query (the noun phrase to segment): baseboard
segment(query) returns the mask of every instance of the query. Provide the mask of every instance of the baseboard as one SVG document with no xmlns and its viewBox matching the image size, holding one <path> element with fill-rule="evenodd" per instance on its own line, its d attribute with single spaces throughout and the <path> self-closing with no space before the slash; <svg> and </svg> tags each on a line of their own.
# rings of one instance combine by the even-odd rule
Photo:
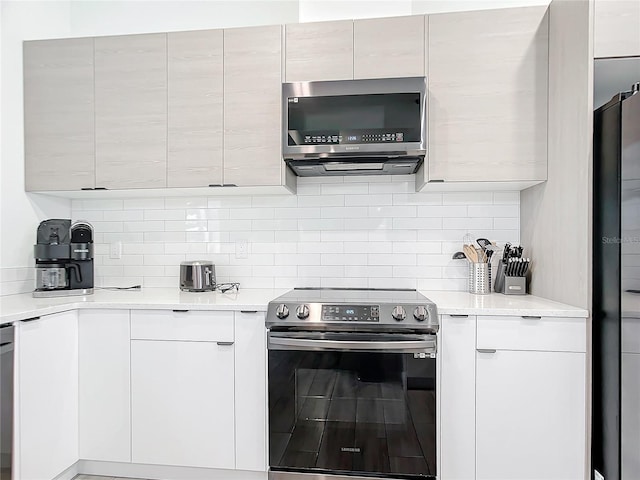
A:
<svg viewBox="0 0 640 480">
<path fill-rule="evenodd" d="M 253 472 L 245 471 L 172 466 L 109 462 L 86 460 L 80 460 L 77 464 L 77 473 L 91 475 L 99 475 L 113 477 L 139 478 L 153 480 L 267 480 L 267 472 Z"/>
</svg>

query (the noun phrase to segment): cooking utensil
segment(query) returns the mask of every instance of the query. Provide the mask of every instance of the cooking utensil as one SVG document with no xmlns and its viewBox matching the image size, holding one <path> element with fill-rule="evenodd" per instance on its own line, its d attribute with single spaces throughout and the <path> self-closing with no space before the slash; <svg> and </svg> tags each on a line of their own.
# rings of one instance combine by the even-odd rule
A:
<svg viewBox="0 0 640 480">
<path fill-rule="evenodd" d="M 452 257 L 453 260 L 467 259 L 467 258 L 464 252 L 463 252 L 457 251 L 459 252 L 455 252 Z"/>
<path fill-rule="evenodd" d="M 469 260 L 470 262 L 474 263 L 478 263 L 478 254 L 474 247 L 468 244 L 463 245 L 463 250 L 466 256 Z"/>
<path fill-rule="evenodd" d="M 477 244 L 484 250 L 486 250 L 488 246 L 492 245 L 491 241 L 485 238 L 478 238 L 476 241 Z"/>
</svg>

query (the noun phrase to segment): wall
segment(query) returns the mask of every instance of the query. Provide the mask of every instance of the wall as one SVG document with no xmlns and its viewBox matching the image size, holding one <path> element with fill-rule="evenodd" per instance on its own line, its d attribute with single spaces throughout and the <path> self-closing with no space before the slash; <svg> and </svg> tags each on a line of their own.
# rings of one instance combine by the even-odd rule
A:
<svg viewBox="0 0 640 480">
<path fill-rule="evenodd" d="M 33 264 L 32 249 L 36 227 L 41 218 L 68 217 L 70 213 L 70 201 L 25 194 L 24 189 L 22 78 L 22 41 L 27 39 L 70 36 L 69 2 L 26 2 L 2 1 L 0 5 L 2 12 L 0 33 L 1 41 L 0 63 L 1 67 L 0 101 L 2 121 L 0 127 L 0 236 L 0 294 L 14 293 L 25 289 L 27 284 L 33 289 L 32 272 L 29 267 Z"/>
<path fill-rule="evenodd" d="M 244 287 L 345 286 L 465 290 L 467 283 L 467 262 L 463 260 L 451 261 L 451 254 L 461 249 L 464 234 L 470 232 L 474 239 L 481 236 L 501 242 L 519 242 L 519 192 L 439 193 L 415 193 L 413 176 L 382 177 L 337 177 L 333 179 L 299 179 L 298 195 L 251 196 L 114 200 L 73 200 L 73 218 L 91 221 L 97 231 L 96 260 L 97 284 L 104 286 L 128 286 L 138 284 L 148 287 L 178 286 L 179 261 L 201 259 L 215 261 L 219 282 L 239 282 Z M 109 259 L 109 243 L 123 241 L 122 259 Z M 246 259 L 236 257 L 237 240 L 247 240 L 249 253 Z"/>
</svg>

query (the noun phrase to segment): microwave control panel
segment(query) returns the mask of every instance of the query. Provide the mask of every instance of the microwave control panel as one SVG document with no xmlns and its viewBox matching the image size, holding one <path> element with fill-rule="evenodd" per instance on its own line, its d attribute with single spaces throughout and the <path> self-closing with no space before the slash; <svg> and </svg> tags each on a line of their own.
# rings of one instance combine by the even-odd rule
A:
<svg viewBox="0 0 640 480">
<path fill-rule="evenodd" d="M 322 305 L 322 321 L 342 321 L 365 322 L 379 322 L 379 317 L 380 305 Z"/>
<path fill-rule="evenodd" d="M 404 141 L 404 132 L 393 132 L 391 133 L 350 134 L 342 134 L 338 135 L 324 134 L 320 135 L 306 134 L 304 136 L 304 144 L 310 145 L 329 144 L 347 144 L 354 143 L 358 144 L 367 143 L 379 143 L 400 142 Z"/>
</svg>

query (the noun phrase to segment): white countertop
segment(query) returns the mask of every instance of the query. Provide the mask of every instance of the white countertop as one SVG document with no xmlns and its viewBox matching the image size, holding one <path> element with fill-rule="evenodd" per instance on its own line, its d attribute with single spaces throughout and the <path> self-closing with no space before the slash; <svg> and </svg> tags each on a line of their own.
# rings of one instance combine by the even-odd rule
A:
<svg viewBox="0 0 640 480">
<path fill-rule="evenodd" d="M 11 295 L 0 298 L 0 322 L 6 323 L 69 310 L 90 308 L 97 309 L 177 309 L 200 310 L 247 310 L 266 311 L 268 302 L 288 291 L 288 289 L 242 289 L 237 293 L 221 293 L 217 292 L 195 293 L 182 292 L 176 288 L 147 288 L 139 291 L 123 291 L 97 290 L 93 295 L 72 297 L 50 298 L 32 298 L 31 294 Z M 444 291 L 424 291 L 421 292 L 436 303 L 440 314 L 495 315 L 522 315 L 568 317 L 588 317 L 587 310 L 529 295 L 521 296 L 506 296 L 501 294 L 475 295 L 464 292 Z"/>
<path fill-rule="evenodd" d="M 495 315 L 514 316 L 528 315 L 535 316 L 568 317 L 587 318 L 589 314 L 588 310 L 530 295 L 505 295 L 498 293 L 494 293 L 487 295 L 476 295 L 465 292 L 453 291 L 424 291 L 421 292 L 437 304 L 439 314 Z"/>
</svg>

